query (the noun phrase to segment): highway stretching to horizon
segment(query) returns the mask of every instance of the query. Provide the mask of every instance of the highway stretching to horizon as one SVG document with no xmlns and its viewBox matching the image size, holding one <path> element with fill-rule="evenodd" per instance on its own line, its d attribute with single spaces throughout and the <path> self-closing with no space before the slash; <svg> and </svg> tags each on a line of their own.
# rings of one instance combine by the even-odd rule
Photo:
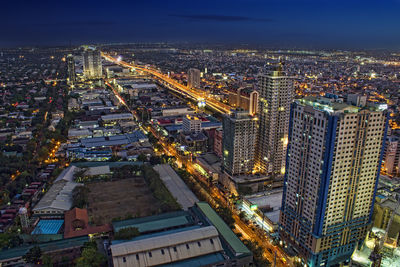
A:
<svg viewBox="0 0 400 267">
<path fill-rule="evenodd" d="M 225 114 L 229 114 L 232 108 L 232 107 L 219 101 L 215 99 L 209 95 L 204 91 L 199 89 L 194 89 L 182 84 L 159 71 L 153 68 L 145 66 L 134 64 L 128 63 L 119 59 L 120 58 L 115 58 L 101 51 L 101 55 L 107 60 L 121 66 L 132 69 L 141 71 L 150 74 L 155 77 L 159 79 L 168 85 L 169 89 L 173 90 L 181 94 L 185 97 L 191 98 L 193 100 L 197 102 L 205 100 L 206 105 L 212 109 Z"/>
</svg>

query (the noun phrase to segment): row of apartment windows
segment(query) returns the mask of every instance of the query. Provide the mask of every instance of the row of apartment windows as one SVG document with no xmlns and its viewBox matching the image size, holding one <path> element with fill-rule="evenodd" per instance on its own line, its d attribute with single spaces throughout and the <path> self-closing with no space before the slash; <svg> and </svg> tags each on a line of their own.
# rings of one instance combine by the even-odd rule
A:
<svg viewBox="0 0 400 267">
<path fill-rule="evenodd" d="M 165 255 L 165 253 L 164 249 L 162 249 L 160 250 L 162 255 Z M 198 247 L 202 247 L 201 242 L 197 242 Z M 174 252 L 177 252 L 177 248 L 175 245 L 173 248 Z M 214 244 L 214 243 L 213 239 L 209 239 L 210 243 L 213 244 Z M 190 247 L 189 244 L 186 244 L 186 247 L 189 251 Z M 148 252 L 149 257 L 152 257 L 152 252 L 150 252 L 152 251 Z M 136 254 L 136 260 L 139 260 L 139 254 Z M 122 258 L 124 263 L 126 262 L 126 257 L 124 257 Z"/>
</svg>

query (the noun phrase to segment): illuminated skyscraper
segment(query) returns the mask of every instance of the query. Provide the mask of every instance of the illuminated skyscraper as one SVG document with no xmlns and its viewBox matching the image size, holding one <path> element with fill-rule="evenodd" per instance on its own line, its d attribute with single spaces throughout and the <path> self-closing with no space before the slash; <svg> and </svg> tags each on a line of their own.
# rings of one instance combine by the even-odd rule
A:
<svg viewBox="0 0 400 267">
<path fill-rule="evenodd" d="M 323 97 L 309 97 L 295 101 L 292 105 L 290 116 L 289 142 L 287 151 L 286 170 L 280 220 L 280 235 L 283 240 L 293 245 L 305 259 L 308 266 L 331 266 L 342 263 L 349 259 L 358 243 L 362 243 L 367 232 L 372 216 L 375 196 L 383 153 L 383 149 L 387 126 L 387 112 L 382 110 L 380 106 L 357 107 L 344 103 L 332 94 L 331 98 Z"/>
<path fill-rule="evenodd" d="M 258 109 L 259 93 L 256 91 L 254 91 L 250 93 L 249 106 L 249 114 L 253 116 L 257 114 L 258 113 Z"/>
<path fill-rule="evenodd" d="M 223 165 L 225 172 L 231 176 L 250 173 L 253 170 L 254 164 L 255 147 L 257 130 L 257 118 L 249 115 L 247 111 L 240 109 L 238 109 L 233 111 L 230 115 L 225 115 L 223 122 Z"/>
<path fill-rule="evenodd" d="M 292 103 L 294 95 L 293 82 L 292 78 L 287 76 L 282 70 L 281 64 L 275 68 L 275 69 L 259 75 L 258 80 L 259 93 L 260 93 L 258 113 L 259 121 L 259 129 L 257 139 L 256 164 L 256 170 L 268 174 L 275 176 L 281 176 L 285 171 L 285 160 L 287 141 L 288 136 L 290 105 Z"/>
<path fill-rule="evenodd" d="M 102 72 L 101 55 L 99 50 L 96 50 L 88 48 L 84 50 L 83 55 L 83 68 L 84 74 L 87 79 L 94 79 L 101 78 L 102 76 Z"/>
<path fill-rule="evenodd" d="M 187 78 L 188 83 L 187 83 L 189 88 L 201 89 L 200 88 L 200 70 L 193 68 L 192 68 L 188 70 L 188 80 Z"/>
<path fill-rule="evenodd" d="M 73 55 L 69 54 L 67 57 L 67 65 L 68 79 L 68 83 L 70 84 L 74 84 L 76 80 L 75 67 L 75 61 Z"/>
</svg>

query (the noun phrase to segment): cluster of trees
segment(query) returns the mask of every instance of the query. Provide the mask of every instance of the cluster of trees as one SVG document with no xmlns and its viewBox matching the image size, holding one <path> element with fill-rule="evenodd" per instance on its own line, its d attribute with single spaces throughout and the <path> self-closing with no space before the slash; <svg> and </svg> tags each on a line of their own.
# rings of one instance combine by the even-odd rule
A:
<svg viewBox="0 0 400 267">
<path fill-rule="evenodd" d="M 152 165 L 163 164 L 173 162 L 175 158 L 174 157 L 163 154 L 164 155 L 158 156 L 152 155 L 149 160 L 148 157 L 146 155 L 142 154 L 140 154 L 137 159 L 138 161 L 143 162 L 147 162 L 147 161 Z M 162 145 L 156 144 L 158 145 L 153 145 L 154 149 L 155 148 Z M 162 150 L 162 147 L 161 148 Z"/>
<path fill-rule="evenodd" d="M 155 198 L 161 202 L 161 212 L 172 211 L 181 209 L 181 207 L 176 200 L 171 194 L 162 181 L 159 175 L 152 167 L 147 165 L 143 165 L 142 170 L 145 180 L 153 194 Z"/>
<path fill-rule="evenodd" d="M 93 267 L 106 266 L 106 260 L 107 262 L 106 256 L 98 252 L 97 245 L 95 241 L 89 241 L 84 244 L 81 250 L 81 255 L 76 261 L 76 266 L 83 267 Z M 24 261 L 29 264 L 40 265 L 40 266 L 51 267 L 55 265 L 54 260 L 50 255 L 43 253 L 39 246 L 33 246 L 23 257 Z M 62 257 L 60 262 L 57 262 L 62 265 L 70 263 L 70 258 L 66 257 Z"/>
<path fill-rule="evenodd" d="M 76 266 L 79 267 L 94 267 L 105 266 L 106 264 L 107 259 L 106 259 L 105 255 L 102 254 L 98 252 L 97 246 L 96 242 L 92 241 L 88 242 L 86 242 L 82 248 L 81 255 L 82 256 L 78 258 L 76 262 Z"/>
<path fill-rule="evenodd" d="M 7 185 L 4 191 L 0 193 L 1 199 L 1 203 L 7 202 L 24 189 L 25 185 L 33 181 L 37 170 L 40 165 L 48 156 L 50 151 L 54 145 L 50 140 L 55 140 L 62 141 L 66 138 L 69 125 L 74 118 L 75 114 L 67 111 L 66 101 L 64 104 L 65 116 L 56 127 L 56 131 L 52 132 L 46 127 L 50 124 L 50 120 L 45 121 L 44 119 L 46 112 L 50 112 L 56 110 L 56 101 L 45 101 L 41 103 L 39 111 L 32 119 L 31 125 L 36 128 L 33 131 L 33 138 L 28 142 L 26 151 L 22 151 L 22 147 L 13 144 L 10 138 L 0 145 L 1 151 L 10 152 L 14 151 L 18 152 L 22 152 L 22 156 L 7 156 L 3 153 L 0 153 L 0 187 Z M 51 87 L 47 95 L 54 98 L 59 97 L 57 87 Z M 10 180 L 11 175 L 15 174 L 18 170 L 20 174 L 14 181 Z M 26 115 L 32 115 L 30 111 Z M 17 125 L 10 125 L 13 127 L 19 126 Z"/>
<path fill-rule="evenodd" d="M 233 215 L 232 211 L 228 208 L 225 207 L 221 205 L 217 205 L 219 206 L 216 209 L 216 211 L 218 214 L 225 222 L 229 227 L 233 229 L 234 228 L 235 220 L 233 219 Z"/>
<path fill-rule="evenodd" d="M 256 266 L 262 267 L 266 267 L 271 266 L 271 263 L 263 256 L 264 252 L 262 247 L 261 247 L 257 244 L 256 243 L 246 239 L 247 240 L 243 240 L 243 243 L 246 245 L 248 249 L 252 251 L 253 255 L 254 262 Z"/>
<path fill-rule="evenodd" d="M 223 206 L 218 200 L 213 200 L 212 204 L 210 202 L 211 200 L 201 193 L 203 189 L 209 193 L 209 188 L 208 188 L 195 181 L 194 179 L 191 179 L 191 174 L 184 169 L 182 168 L 175 168 L 175 169 L 179 175 L 185 182 L 191 190 L 193 192 L 194 192 L 199 199 L 200 200 L 208 202 L 210 205 L 215 207 L 215 209 L 218 214 L 224 221 L 229 227 L 234 228 L 234 224 L 235 222 L 234 220 L 232 211 L 228 208 Z"/>
<path fill-rule="evenodd" d="M 138 211 L 135 215 L 135 216 L 130 213 L 126 213 L 125 216 L 114 217 L 112 220 L 112 222 L 116 222 L 119 221 L 132 219 L 136 217 L 140 217 L 140 211 Z"/>
<path fill-rule="evenodd" d="M 149 142 L 153 145 L 157 144 L 158 143 L 158 139 L 150 132 L 148 132 L 147 137 L 148 135 Z"/>
<path fill-rule="evenodd" d="M 174 169 L 183 180 L 187 186 L 191 189 L 191 191 L 195 193 L 195 194 L 199 200 L 207 202 L 211 204 L 209 198 L 201 192 L 208 191 L 208 188 L 206 188 L 201 184 L 194 179 L 190 173 L 184 168 L 178 168 L 174 165 Z"/>
<path fill-rule="evenodd" d="M 112 175 L 112 179 L 122 179 L 129 178 L 135 176 L 140 176 L 141 174 L 141 167 L 136 165 L 125 165 L 123 166 L 118 168 L 114 168 L 112 169 L 113 173 Z"/>
<path fill-rule="evenodd" d="M 120 230 L 114 234 L 114 238 L 117 240 L 129 240 L 135 237 L 140 235 L 138 228 L 134 227 L 128 227 Z"/>
<path fill-rule="evenodd" d="M 42 252 L 39 246 L 33 246 L 23 257 L 24 261 L 28 263 L 36 264 L 40 264 L 41 262 Z"/>
<path fill-rule="evenodd" d="M 17 233 L 11 232 L 3 232 L 5 233 L 0 233 L 0 251 L 3 249 L 7 249 L 16 247 L 22 244 L 23 242 L 23 241 L 19 236 Z"/>
<path fill-rule="evenodd" d="M 22 192 L 26 184 L 32 182 L 34 179 L 36 168 L 35 166 L 29 163 L 29 157 L 28 152 L 24 152 L 22 156 L 7 156 L 3 153 L 0 152 L 0 188 L 5 188 L 0 193 L 0 204 L 6 203 L 11 199 L 17 194 Z M 19 174 L 17 179 L 13 181 L 10 176 Z"/>
<path fill-rule="evenodd" d="M 73 203 L 73 207 L 81 208 L 85 208 L 87 206 L 88 202 L 88 196 L 90 191 L 88 187 L 84 186 L 78 186 L 76 187 L 75 187 L 72 193 Z"/>
</svg>

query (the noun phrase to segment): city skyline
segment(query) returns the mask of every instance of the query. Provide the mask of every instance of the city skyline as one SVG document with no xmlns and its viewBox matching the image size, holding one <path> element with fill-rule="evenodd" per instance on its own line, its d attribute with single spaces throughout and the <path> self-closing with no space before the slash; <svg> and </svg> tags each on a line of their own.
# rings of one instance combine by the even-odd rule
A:
<svg viewBox="0 0 400 267">
<path fill-rule="evenodd" d="M 216 0 L 192 1 L 184 0 L 44 1 L 9 1 L 2 4 L 0 23 L 0 111 L 0 266 L 45 266 L 142 267 L 153 266 L 230 267 L 400 267 L 400 34 L 400 0 Z"/>
</svg>

